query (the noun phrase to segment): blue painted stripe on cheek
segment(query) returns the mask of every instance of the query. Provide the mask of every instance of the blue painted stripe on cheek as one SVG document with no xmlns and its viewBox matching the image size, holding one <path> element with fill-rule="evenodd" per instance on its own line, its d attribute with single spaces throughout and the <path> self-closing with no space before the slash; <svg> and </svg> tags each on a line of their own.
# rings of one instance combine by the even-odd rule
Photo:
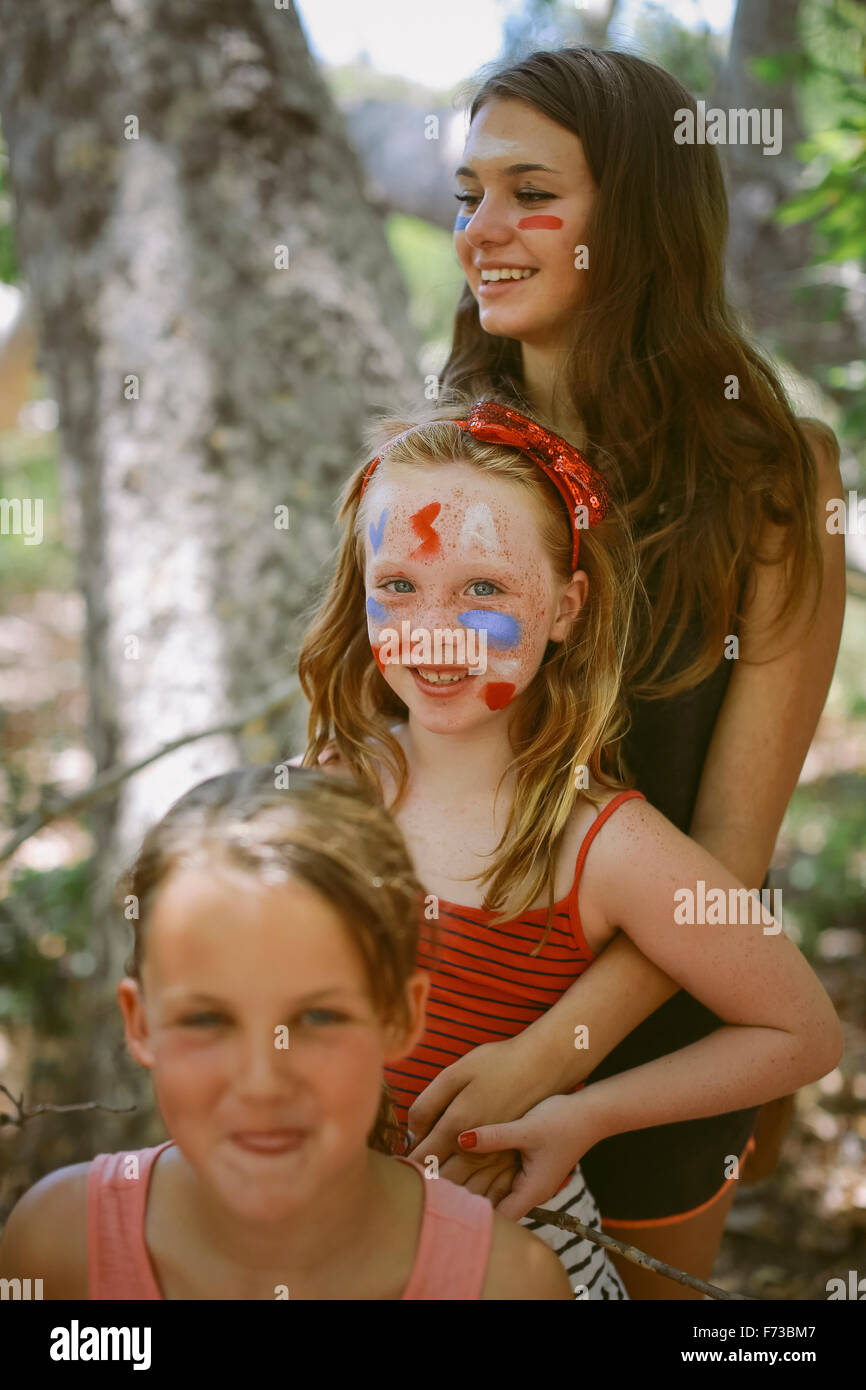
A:
<svg viewBox="0 0 866 1390">
<path fill-rule="evenodd" d="M 496 649 L 507 649 L 518 645 L 521 638 L 522 624 L 510 615 L 490 610 L 469 610 L 458 615 L 458 620 L 463 626 L 479 630 L 486 629 L 488 642 Z"/>
<path fill-rule="evenodd" d="M 455 221 L 454 228 L 455 231 L 464 231 L 468 224 L 471 220 L 471 216 L 467 216 L 458 214 Z"/>
<path fill-rule="evenodd" d="M 369 616 L 375 620 L 380 622 L 385 621 L 388 617 L 388 612 L 384 605 L 380 603 L 372 597 L 368 597 L 366 601 L 366 610 Z"/>
</svg>

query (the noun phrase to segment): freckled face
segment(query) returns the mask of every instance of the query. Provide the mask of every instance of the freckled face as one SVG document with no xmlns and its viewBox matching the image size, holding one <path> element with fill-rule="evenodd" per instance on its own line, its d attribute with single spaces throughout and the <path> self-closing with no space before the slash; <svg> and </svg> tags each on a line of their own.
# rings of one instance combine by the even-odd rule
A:
<svg viewBox="0 0 866 1390">
<path fill-rule="evenodd" d="M 569 620 L 560 615 L 560 598 L 567 585 L 555 575 L 540 539 L 535 512 L 520 486 L 460 461 L 422 471 L 382 461 L 365 493 L 366 582 L 368 629 L 371 645 L 384 678 L 424 728 L 436 732 L 456 732 L 483 723 L 511 705 L 531 683 L 539 668 L 549 639 L 562 640 Z M 487 632 L 486 672 L 470 676 L 467 665 L 451 665 L 450 672 L 464 675 L 454 686 L 430 686 L 417 671 L 426 665 L 414 657 L 413 666 L 380 659 L 384 629 L 400 632 L 403 620 L 411 624 L 410 632 L 461 629 Z M 437 662 L 432 651 L 426 668 L 448 665 L 446 654 Z"/>
<path fill-rule="evenodd" d="M 575 246 L 583 245 L 596 188 L 579 138 L 523 101 L 497 100 L 486 103 L 472 123 L 457 176 L 457 193 L 461 197 L 454 235 L 456 253 L 479 308 L 479 320 L 484 331 L 539 346 L 554 346 L 564 339 L 588 269 L 575 269 Z M 530 277 L 484 281 L 481 269 L 531 269 Z"/>
</svg>

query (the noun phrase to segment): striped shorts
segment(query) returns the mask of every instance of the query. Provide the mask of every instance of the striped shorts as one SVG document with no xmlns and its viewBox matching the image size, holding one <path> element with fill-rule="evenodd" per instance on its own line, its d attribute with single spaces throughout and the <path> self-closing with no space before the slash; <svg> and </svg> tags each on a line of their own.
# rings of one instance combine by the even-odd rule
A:
<svg viewBox="0 0 866 1390">
<path fill-rule="evenodd" d="M 628 1300 L 628 1294 L 613 1264 L 603 1248 L 571 1232 L 524 1217 L 520 1222 L 534 1232 L 559 1256 L 569 1277 L 576 1300 Z M 556 1196 L 538 1205 L 569 1215 L 593 1230 L 601 1231 L 601 1218 L 595 1200 L 586 1185 L 578 1165 L 567 1185 Z"/>
</svg>

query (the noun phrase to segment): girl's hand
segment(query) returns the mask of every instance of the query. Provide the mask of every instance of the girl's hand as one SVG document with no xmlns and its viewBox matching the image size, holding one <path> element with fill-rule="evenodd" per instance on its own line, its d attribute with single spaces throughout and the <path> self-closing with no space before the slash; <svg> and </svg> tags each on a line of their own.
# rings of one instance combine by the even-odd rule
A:
<svg viewBox="0 0 866 1390">
<path fill-rule="evenodd" d="M 583 1154 L 605 1137 L 605 1132 L 593 1115 L 587 1096 L 553 1096 L 541 1102 L 520 1119 L 512 1122 L 475 1127 L 462 1135 L 463 1142 L 474 1137 L 470 1152 L 488 1154 L 515 1147 L 522 1153 L 522 1168 L 516 1177 L 511 1191 L 493 1204 L 503 1216 L 518 1222 L 532 1207 L 546 1203 L 567 1180 Z"/>
<path fill-rule="evenodd" d="M 478 1124 L 495 1124 L 519 1118 L 550 1093 L 539 1079 L 540 1067 L 535 1064 L 533 1051 L 521 1043 L 521 1035 L 511 1041 L 480 1045 L 436 1076 L 410 1108 L 408 1121 L 414 1147 L 407 1156 L 421 1164 L 430 1153 L 438 1156 L 440 1175 L 496 1201 L 508 1193 L 513 1179 L 520 1171 L 520 1155 L 516 1151 L 506 1154 L 499 1152 L 475 1158 L 457 1144 L 458 1132 Z"/>
</svg>

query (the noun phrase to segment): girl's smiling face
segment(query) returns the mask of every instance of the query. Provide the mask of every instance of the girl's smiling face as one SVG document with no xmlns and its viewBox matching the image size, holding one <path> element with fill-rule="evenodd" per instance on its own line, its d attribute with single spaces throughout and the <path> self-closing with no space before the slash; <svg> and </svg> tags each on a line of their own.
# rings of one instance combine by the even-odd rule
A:
<svg viewBox="0 0 866 1390">
<path fill-rule="evenodd" d="M 382 675 L 424 729 L 445 733 L 467 730 L 497 716 L 527 689 L 540 667 L 548 641 L 561 641 L 585 598 L 588 580 L 581 570 L 568 582 L 557 577 L 540 537 L 535 507 L 520 484 L 459 460 L 421 469 L 382 460 L 372 478 L 365 499 L 365 580 L 369 639 Z M 476 675 L 455 653 L 436 659 L 434 633 L 461 631 L 465 634 L 486 632 L 486 670 Z M 400 634 L 406 621 L 414 644 L 420 632 L 430 633 L 431 657 L 411 655 L 410 665 L 382 659 L 388 630 Z M 425 670 L 460 675 L 454 684 L 430 684 L 419 672 Z"/>
<path fill-rule="evenodd" d="M 426 977 L 417 971 L 408 984 L 411 1026 L 408 1035 L 386 1027 L 373 1010 L 362 961 L 338 913 L 321 895 L 297 879 L 265 884 L 239 871 L 210 864 L 176 867 L 157 890 L 147 924 L 142 981 L 122 980 L 118 993 L 132 1053 L 152 1071 L 156 1096 L 165 1126 L 209 1194 L 228 1212 L 248 1221 L 272 1223 L 308 1209 L 350 1165 L 366 1161 L 366 1141 L 379 1105 L 383 1064 L 405 1054 L 422 1028 Z"/>
<path fill-rule="evenodd" d="M 457 177 L 459 205 L 454 235 L 456 251 L 468 284 L 478 303 L 480 324 L 485 332 L 539 346 L 553 346 L 565 341 L 571 316 L 581 297 L 584 268 L 575 268 L 576 248 L 585 244 L 585 235 L 596 190 L 579 138 L 528 104 L 518 100 L 492 100 L 483 106 L 472 122 Z M 531 271 L 528 277 L 485 279 L 481 272 L 505 270 Z"/>
</svg>

